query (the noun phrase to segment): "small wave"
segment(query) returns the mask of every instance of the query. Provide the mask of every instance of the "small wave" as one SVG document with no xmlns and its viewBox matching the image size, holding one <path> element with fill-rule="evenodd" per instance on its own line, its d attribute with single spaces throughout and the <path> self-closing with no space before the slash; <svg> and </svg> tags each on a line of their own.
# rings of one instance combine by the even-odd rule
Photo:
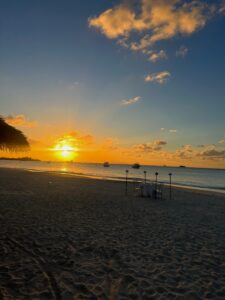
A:
<svg viewBox="0 0 225 300">
<path fill-rule="evenodd" d="M 65 174 L 73 176 L 81 176 L 87 178 L 97 179 L 102 180 L 107 180 L 125 182 L 126 178 L 125 177 L 115 176 L 103 176 L 96 174 L 92 174 L 73 172 L 72 172 L 52 171 L 47 173 L 50 173 Z M 214 192 L 223 193 L 225 194 L 225 187 L 201 186 L 194 185 L 190 184 L 183 184 L 178 182 L 174 182 L 174 183 L 170 185 L 173 187 L 191 189 L 197 190 Z M 144 181 L 143 178 L 137 177 L 130 177 L 126 180 L 130 183 L 139 183 Z M 167 186 L 169 186 L 169 182 L 167 181 L 157 181 L 158 184 L 163 184 Z M 153 180 L 147 180 L 147 182 L 155 184 L 154 183 L 156 182 Z"/>
<path fill-rule="evenodd" d="M 93 164 L 75 163 L 79 166 L 75 170 L 75 165 L 71 168 L 62 164 L 52 162 L 50 167 L 48 163 L 42 162 L 19 162 L 18 164 L 14 162 L 8 162 L 0 161 L 0 167 L 28 170 L 31 172 L 43 172 L 63 174 L 73 176 L 79 176 L 104 180 L 125 181 L 125 170 L 131 166 L 125 165 L 112 165 L 111 168 L 103 169 L 101 164 Z M 218 173 L 218 170 L 210 169 L 210 175 L 208 169 L 193 169 L 187 168 L 181 169 L 177 168 L 173 168 L 172 186 L 177 187 L 225 193 L 224 179 L 225 175 L 224 169 Z M 148 182 L 154 182 L 155 171 L 159 172 L 158 182 L 169 186 L 168 174 L 169 170 L 171 173 L 171 168 L 165 171 L 165 168 L 145 166 L 147 171 L 148 176 Z M 143 182 L 144 180 L 142 170 L 130 170 L 128 176 L 128 182 Z M 151 176 L 153 180 L 149 180 L 149 176 Z M 210 185 L 210 183 L 214 183 L 214 185 Z"/>
</svg>

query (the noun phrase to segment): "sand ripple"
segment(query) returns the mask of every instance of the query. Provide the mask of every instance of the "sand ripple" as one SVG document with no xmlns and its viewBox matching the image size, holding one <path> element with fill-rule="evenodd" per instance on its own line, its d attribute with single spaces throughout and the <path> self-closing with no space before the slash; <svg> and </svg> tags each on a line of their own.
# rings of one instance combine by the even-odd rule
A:
<svg viewBox="0 0 225 300">
<path fill-rule="evenodd" d="M 76 179 L 63 176 L 7 170 L 0 170 L 0 299 L 170 299 L 225 299 L 225 197 L 188 191 L 176 190 L 173 201 L 165 200 L 157 201 L 138 198 L 131 195 L 125 198 L 123 184 L 85 179 Z"/>
</svg>

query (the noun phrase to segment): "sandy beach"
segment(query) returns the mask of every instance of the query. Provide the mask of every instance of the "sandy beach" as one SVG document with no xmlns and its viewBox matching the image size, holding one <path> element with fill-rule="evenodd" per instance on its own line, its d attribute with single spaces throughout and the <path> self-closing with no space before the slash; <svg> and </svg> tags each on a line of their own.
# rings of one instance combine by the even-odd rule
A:
<svg viewBox="0 0 225 300">
<path fill-rule="evenodd" d="M 225 299 L 225 195 L 179 189 L 173 190 L 173 200 L 169 200 L 168 191 L 165 191 L 163 200 L 144 199 L 136 197 L 133 192 L 133 185 L 130 183 L 128 196 L 124 196 L 124 183 L 45 173 L 37 173 L 19 170 L 0 169 L 0 299 L 194 299 Z"/>
</svg>

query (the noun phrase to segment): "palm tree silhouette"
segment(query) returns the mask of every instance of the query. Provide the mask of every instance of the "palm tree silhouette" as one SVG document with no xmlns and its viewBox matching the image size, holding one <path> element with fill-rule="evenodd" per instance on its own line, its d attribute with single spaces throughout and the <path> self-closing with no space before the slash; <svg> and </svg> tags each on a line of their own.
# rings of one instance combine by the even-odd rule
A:
<svg viewBox="0 0 225 300">
<path fill-rule="evenodd" d="M 29 144 L 26 137 L 25 136 L 21 131 L 6 123 L 2 117 L 0 117 L 0 150 L 9 151 L 14 151 L 25 150 L 29 148 Z"/>
</svg>

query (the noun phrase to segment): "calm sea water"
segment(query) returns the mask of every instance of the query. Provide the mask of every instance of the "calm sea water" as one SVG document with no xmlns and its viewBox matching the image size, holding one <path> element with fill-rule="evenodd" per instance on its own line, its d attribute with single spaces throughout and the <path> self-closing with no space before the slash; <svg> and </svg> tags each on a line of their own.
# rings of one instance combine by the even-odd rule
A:
<svg viewBox="0 0 225 300">
<path fill-rule="evenodd" d="M 172 167 L 145 166 L 142 166 L 138 169 L 134 169 L 129 165 L 124 165 L 114 164 L 107 168 L 106 168 L 101 164 L 79 163 L 69 162 L 64 163 L 60 162 L 40 162 L 18 161 L 10 161 L 2 160 L 0 163 L 0 167 L 21 168 L 39 171 L 43 171 L 66 172 L 72 174 L 81 174 L 87 176 L 93 176 L 101 178 L 115 179 L 124 180 L 125 176 L 125 169 L 129 170 L 128 176 L 130 180 L 143 180 L 145 170 L 147 173 L 147 179 L 154 181 L 155 179 L 155 172 L 159 172 L 158 181 L 165 183 L 169 183 L 169 178 L 168 174 L 172 172 L 172 183 L 175 185 L 189 186 L 191 187 L 215 189 L 225 191 L 225 170 L 219 169 L 182 168 Z"/>
</svg>

